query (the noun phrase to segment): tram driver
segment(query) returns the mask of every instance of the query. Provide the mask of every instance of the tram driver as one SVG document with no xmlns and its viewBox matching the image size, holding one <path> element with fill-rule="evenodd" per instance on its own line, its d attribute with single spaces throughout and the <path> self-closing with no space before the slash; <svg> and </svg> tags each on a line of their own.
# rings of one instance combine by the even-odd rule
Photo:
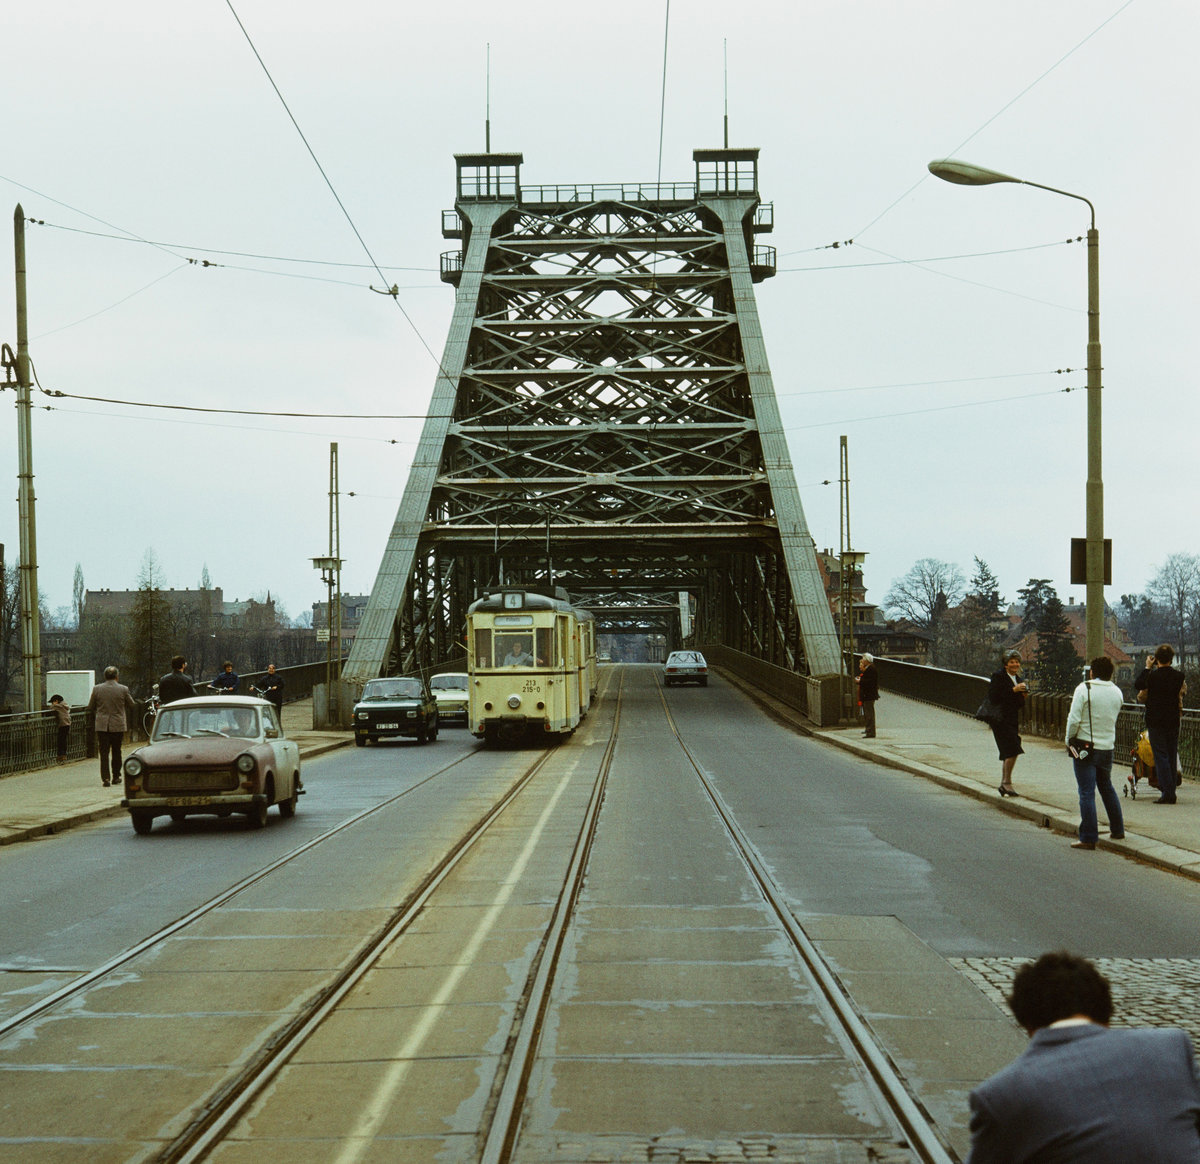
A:
<svg viewBox="0 0 1200 1164">
<path fill-rule="evenodd" d="M 527 641 L 519 638 L 513 638 L 508 654 L 504 656 L 502 666 L 533 666 L 537 662 L 529 650 Z"/>
</svg>

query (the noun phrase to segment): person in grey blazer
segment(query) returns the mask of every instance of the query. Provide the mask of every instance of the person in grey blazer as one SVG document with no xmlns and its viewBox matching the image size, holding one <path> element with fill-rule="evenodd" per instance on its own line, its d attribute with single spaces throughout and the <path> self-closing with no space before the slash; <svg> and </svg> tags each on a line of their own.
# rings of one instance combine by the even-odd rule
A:
<svg viewBox="0 0 1200 1164">
<path fill-rule="evenodd" d="M 1109 984 L 1090 961 L 1064 952 L 1046 954 L 1017 970 L 1008 1002 L 1018 1022 L 1031 1036 L 1029 1045 L 1019 1058 L 970 1093 L 972 1143 L 968 1164 L 1043 1164 L 1085 1161 L 1089 1164 L 1180 1164 L 1200 1161 L 1200 1084 L 1190 1037 L 1179 1029 L 1109 1029 L 1113 1009 Z"/>
<path fill-rule="evenodd" d="M 92 689 L 88 707 L 93 717 L 93 723 L 100 755 L 101 777 L 103 786 L 115 785 L 120 786 L 122 781 L 122 741 L 127 728 L 127 713 L 136 713 L 136 706 L 128 688 L 118 682 L 119 672 L 115 666 L 108 666 L 104 672 L 104 681 Z"/>
</svg>

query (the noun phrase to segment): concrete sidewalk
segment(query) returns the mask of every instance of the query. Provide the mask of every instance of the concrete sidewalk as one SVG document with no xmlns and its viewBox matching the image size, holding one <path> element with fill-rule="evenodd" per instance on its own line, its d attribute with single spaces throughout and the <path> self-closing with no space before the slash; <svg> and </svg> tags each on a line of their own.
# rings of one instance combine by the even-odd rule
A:
<svg viewBox="0 0 1200 1164">
<path fill-rule="evenodd" d="M 1012 777 L 1018 799 L 999 797 L 1001 767 L 990 728 L 970 717 L 884 692 L 877 705 L 877 738 L 864 739 L 860 728 L 818 729 L 811 734 L 845 750 L 909 772 L 989 803 L 994 809 L 1022 817 L 1064 836 L 1063 845 L 1076 838 L 1079 821 L 1078 794 L 1071 763 L 1063 744 L 1022 733 L 1023 755 L 1018 758 Z M 1108 850 L 1200 880 L 1200 789 L 1193 781 L 1184 781 L 1175 805 L 1154 805 L 1158 792 L 1142 780 L 1133 797 L 1127 778 L 1131 769 L 1118 762 L 1113 769 L 1113 782 L 1121 797 L 1126 837 L 1118 842 L 1101 835 L 1097 850 Z M 1107 830 L 1103 805 L 1097 795 L 1097 810 L 1103 835 Z M 1080 860 L 1095 857 L 1081 850 Z"/>
<path fill-rule="evenodd" d="M 37 838 L 108 816 L 127 814 L 120 806 L 124 787 L 106 788 L 101 784 L 98 757 L 0 778 L 0 845 Z M 352 743 L 354 737 L 350 731 L 319 731 L 312 729 L 312 700 L 307 699 L 285 704 L 283 711 L 283 724 L 286 734 L 299 743 L 302 774 L 305 760 Z M 127 756 L 139 745 L 131 744 L 123 750 Z"/>
<path fill-rule="evenodd" d="M 1079 819 L 1078 790 L 1064 744 L 1022 732 L 1023 755 L 1018 758 L 1012 778 L 1018 798 L 1000 798 L 1001 766 L 990 728 L 968 716 L 884 691 L 877 705 L 877 737 L 865 740 L 861 726 L 814 729 L 796 710 L 722 670 L 722 676 L 775 716 L 804 734 L 883 765 L 909 772 L 990 804 L 994 809 L 1024 818 L 1064 837 L 1064 845 L 1077 838 Z M 1200 880 L 1200 787 L 1190 779 L 1179 788 L 1176 805 L 1153 805 L 1159 794 L 1142 779 L 1134 795 L 1128 782 L 1129 766 L 1116 763 L 1112 780 L 1121 798 L 1126 837 L 1118 842 L 1109 839 L 1104 807 L 1097 795 L 1097 812 L 1101 834 L 1096 852 L 1107 850 Z M 1080 851 L 1081 860 L 1091 856 L 1087 851 Z"/>
</svg>

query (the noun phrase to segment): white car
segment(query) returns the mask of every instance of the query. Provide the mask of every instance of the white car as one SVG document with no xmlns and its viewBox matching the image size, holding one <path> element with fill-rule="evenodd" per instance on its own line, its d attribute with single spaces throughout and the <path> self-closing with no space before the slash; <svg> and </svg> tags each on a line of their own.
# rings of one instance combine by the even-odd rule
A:
<svg viewBox="0 0 1200 1164">
<path fill-rule="evenodd" d="M 445 673 L 432 676 L 429 685 L 437 704 L 439 720 L 443 722 L 460 722 L 465 726 L 468 720 L 469 678 L 466 673 Z"/>
<path fill-rule="evenodd" d="M 665 686 L 686 683 L 696 683 L 702 686 L 707 686 L 707 666 L 705 658 L 700 652 L 692 650 L 673 651 L 668 657 L 664 665 L 663 681 Z"/>
</svg>

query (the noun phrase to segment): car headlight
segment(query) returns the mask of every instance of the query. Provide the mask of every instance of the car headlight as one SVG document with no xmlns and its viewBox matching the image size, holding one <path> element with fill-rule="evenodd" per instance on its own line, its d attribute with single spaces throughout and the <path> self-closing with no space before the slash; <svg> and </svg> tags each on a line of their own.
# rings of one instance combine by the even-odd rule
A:
<svg viewBox="0 0 1200 1164">
<path fill-rule="evenodd" d="M 356 718 L 360 720 L 368 720 L 368 713 L 364 711 L 360 711 L 356 713 Z"/>
<path fill-rule="evenodd" d="M 143 770 L 143 764 L 141 760 L 135 757 L 131 757 L 124 762 L 123 768 L 125 775 L 131 779 L 135 779 L 139 777 Z"/>
<path fill-rule="evenodd" d="M 254 771 L 256 767 L 256 763 L 254 757 L 246 753 L 239 755 L 236 761 L 236 767 L 239 772 L 243 774 L 248 774 Z"/>
<path fill-rule="evenodd" d="M 513 710 L 517 710 L 521 705 L 521 697 L 517 694 L 513 694 L 508 697 L 507 702 L 508 707 Z"/>
</svg>

